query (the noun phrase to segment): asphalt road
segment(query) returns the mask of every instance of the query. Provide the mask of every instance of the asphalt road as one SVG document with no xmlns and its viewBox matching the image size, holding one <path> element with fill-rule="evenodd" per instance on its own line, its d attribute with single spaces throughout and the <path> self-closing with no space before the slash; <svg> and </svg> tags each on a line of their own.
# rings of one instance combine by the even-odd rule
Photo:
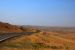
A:
<svg viewBox="0 0 75 50">
<path fill-rule="evenodd" d="M 31 32 L 25 32 L 23 33 L 10 33 L 0 34 L 0 42 L 8 39 L 11 38 L 18 36 L 25 35 L 30 35 L 35 33 Z"/>
</svg>

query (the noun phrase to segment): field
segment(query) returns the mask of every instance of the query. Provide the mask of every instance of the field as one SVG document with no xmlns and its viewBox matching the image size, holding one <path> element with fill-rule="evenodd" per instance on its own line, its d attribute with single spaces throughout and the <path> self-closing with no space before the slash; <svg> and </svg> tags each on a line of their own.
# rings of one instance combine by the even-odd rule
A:
<svg viewBox="0 0 75 50">
<path fill-rule="evenodd" d="M 52 27 L 54 28 L 50 27 L 46 28 L 48 27 L 34 27 L 33 28 L 41 30 L 40 31 L 34 34 L 26 36 L 24 35 L 17 37 L 12 38 L 0 43 L 0 50 L 75 50 L 75 28 L 68 28 L 56 27 Z M 31 29 L 30 33 L 32 31 Z"/>
</svg>

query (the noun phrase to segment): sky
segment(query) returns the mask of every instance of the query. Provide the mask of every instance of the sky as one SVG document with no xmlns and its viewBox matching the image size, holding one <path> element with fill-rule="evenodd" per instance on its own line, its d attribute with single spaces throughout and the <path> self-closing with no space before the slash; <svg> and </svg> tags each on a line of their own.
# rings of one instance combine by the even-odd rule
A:
<svg viewBox="0 0 75 50">
<path fill-rule="evenodd" d="M 0 21 L 5 22 L 12 23 L 10 24 L 24 25 L 30 25 L 45 26 L 62 26 L 75 27 L 75 0 L 0 0 Z"/>
</svg>

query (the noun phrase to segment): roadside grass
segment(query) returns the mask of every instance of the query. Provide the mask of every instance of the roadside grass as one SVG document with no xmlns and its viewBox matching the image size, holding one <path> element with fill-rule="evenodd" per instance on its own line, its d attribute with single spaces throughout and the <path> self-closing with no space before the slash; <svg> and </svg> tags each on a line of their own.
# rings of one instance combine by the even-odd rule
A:
<svg viewBox="0 0 75 50">
<path fill-rule="evenodd" d="M 19 45 L 11 44 L 7 44 L 9 45 L 5 45 L 4 47 L 15 48 L 20 48 L 20 46 Z"/>
<path fill-rule="evenodd" d="M 47 36 L 45 37 L 45 35 L 42 35 L 40 36 L 39 34 L 38 37 L 40 37 L 40 38 L 38 42 L 36 40 L 34 42 L 33 41 L 31 41 L 31 39 L 29 39 L 30 37 L 29 38 L 25 38 L 25 39 L 20 39 L 21 41 L 18 42 L 13 42 L 13 43 L 12 42 L 6 43 L 3 45 L 3 47 L 7 47 L 7 48 L 33 48 L 33 49 L 46 48 L 48 49 L 49 48 L 49 49 L 63 49 L 63 47 L 62 46 L 57 46 L 57 45 L 47 45 L 43 43 L 40 43 L 40 39 L 44 41 L 47 41 L 49 40 Z M 34 40 L 32 39 L 32 40 Z M 38 40 L 38 39 L 37 40 Z"/>
<path fill-rule="evenodd" d="M 68 44 L 67 42 L 63 41 L 65 44 L 62 43 L 59 43 L 59 39 L 56 39 L 55 37 L 50 37 L 51 35 L 50 34 L 42 34 L 42 33 L 41 34 L 39 33 L 39 34 L 31 35 L 31 36 L 21 36 L 20 38 L 15 38 L 15 40 L 14 39 L 7 42 L 5 43 L 4 44 L 3 47 L 6 47 L 6 48 L 17 48 L 17 50 L 18 50 L 19 48 L 24 48 L 24 49 L 27 49 L 28 48 L 29 50 L 39 50 L 40 49 L 42 50 L 43 49 L 44 50 L 44 49 L 52 49 L 52 50 L 70 50 L 69 47 L 68 47 L 69 45 L 67 45 Z M 48 44 L 46 44 L 47 42 Z M 61 40 L 60 41 L 61 41 Z M 66 43 L 67 43 L 67 44 Z"/>
<path fill-rule="evenodd" d="M 27 43 L 29 44 L 25 43 L 21 43 L 21 45 L 12 44 L 8 44 L 3 47 L 12 48 L 31 48 L 35 49 L 44 48 L 57 49 L 63 49 L 63 47 L 61 46 L 49 45 L 51 46 L 40 43 L 29 43 L 31 44 Z"/>
</svg>

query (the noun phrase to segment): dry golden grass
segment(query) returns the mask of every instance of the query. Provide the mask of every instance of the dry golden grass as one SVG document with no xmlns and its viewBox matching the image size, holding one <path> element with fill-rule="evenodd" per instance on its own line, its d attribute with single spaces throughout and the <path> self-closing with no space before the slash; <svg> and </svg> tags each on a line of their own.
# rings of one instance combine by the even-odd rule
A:
<svg viewBox="0 0 75 50">
<path fill-rule="evenodd" d="M 15 39 L 10 39 L 1 44 L 1 45 L 0 49 L 4 50 L 2 49 L 7 50 L 5 49 L 10 50 L 75 50 L 75 42 L 73 40 L 61 37 L 56 35 L 57 34 L 59 33 L 50 32 L 44 33 L 46 32 L 39 32 L 41 33 L 37 33 L 29 36 L 24 36 L 24 35 L 19 37 L 13 38 Z"/>
<path fill-rule="evenodd" d="M 18 27 L 13 25 L 7 24 L 9 23 L 4 23 L 0 22 L 0 31 L 5 32 L 38 32 L 32 35 L 27 36 L 25 35 L 17 37 L 15 37 L 11 39 L 9 39 L 4 42 L 0 43 L 0 50 L 75 50 L 75 30 L 73 29 L 62 29 L 58 28 L 58 30 L 56 27 L 56 30 L 54 29 L 55 30 L 51 29 L 53 30 L 49 29 L 52 31 L 48 32 L 49 31 L 44 32 L 44 30 L 40 31 L 42 30 L 37 30 L 33 28 L 28 28 Z"/>
<path fill-rule="evenodd" d="M 46 48 L 36 48 L 38 49 L 30 48 L 5 48 L 7 47 L 0 49 L 1 50 L 54 50 L 54 49 Z M 55 50 L 59 50 L 61 49 L 55 49 Z M 66 49 L 62 49 L 61 50 L 65 50 Z"/>
</svg>

